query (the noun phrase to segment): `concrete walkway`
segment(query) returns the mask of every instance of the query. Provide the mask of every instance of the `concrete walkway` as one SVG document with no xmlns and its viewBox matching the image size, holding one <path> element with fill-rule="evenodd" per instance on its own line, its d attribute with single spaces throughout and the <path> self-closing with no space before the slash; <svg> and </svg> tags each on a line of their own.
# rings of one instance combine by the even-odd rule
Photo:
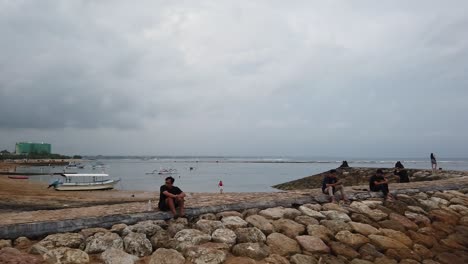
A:
<svg viewBox="0 0 468 264">
<path fill-rule="evenodd" d="M 160 220 L 169 218 L 170 214 L 154 209 L 148 212 L 148 204 L 141 202 L 131 203 L 53 210 L 45 210 L 17 213 L 6 213 L 0 214 L 0 238 L 13 238 L 19 235 L 36 236 L 52 233 L 73 231 L 85 228 L 99 226 L 108 227 L 116 223 L 126 223 L 131 224 L 145 220 Z M 187 215 L 197 215 L 210 212 L 218 212 L 228 210 L 241 210 L 251 208 L 266 208 L 278 206 L 290 206 L 295 203 L 300 204 L 315 202 L 325 198 L 320 189 L 295 191 L 263 193 L 228 193 L 224 194 L 202 193 L 191 193 L 187 198 Z M 390 190 L 400 193 L 439 190 L 453 190 L 468 189 L 468 177 L 436 181 L 395 184 L 390 185 Z M 345 188 L 351 198 L 360 199 L 372 197 L 367 191 L 362 191 L 368 186 L 354 186 Z M 154 202 L 153 207 L 158 206 Z"/>
</svg>

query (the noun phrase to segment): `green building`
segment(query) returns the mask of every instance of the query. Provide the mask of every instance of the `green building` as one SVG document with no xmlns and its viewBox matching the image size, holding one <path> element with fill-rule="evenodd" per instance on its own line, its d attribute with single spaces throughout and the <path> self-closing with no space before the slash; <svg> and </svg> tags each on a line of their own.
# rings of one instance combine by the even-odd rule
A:
<svg viewBox="0 0 468 264">
<path fill-rule="evenodd" d="M 23 142 L 20 142 L 16 143 L 16 154 L 51 154 L 51 144 L 45 143 L 39 143 Z"/>
</svg>

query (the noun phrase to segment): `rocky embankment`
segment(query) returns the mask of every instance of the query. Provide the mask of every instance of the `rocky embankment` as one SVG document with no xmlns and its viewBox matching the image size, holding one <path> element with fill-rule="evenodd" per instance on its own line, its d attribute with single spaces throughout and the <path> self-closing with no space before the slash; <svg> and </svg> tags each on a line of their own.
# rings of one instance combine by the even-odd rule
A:
<svg viewBox="0 0 468 264">
<path fill-rule="evenodd" d="M 337 168 L 337 177 L 342 180 L 345 186 L 368 185 L 369 178 L 375 174 L 377 168 L 367 168 L 352 167 L 348 168 Z M 468 172 L 462 171 L 441 170 L 434 173 L 430 170 L 410 169 L 406 169 L 410 178 L 410 181 L 414 182 L 425 181 L 430 181 L 468 176 Z M 329 172 L 323 172 L 323 173 L 284 183 L 273 186 L 275 188 L 282 190 L 297 190 L 308 189 L 321 188 L 323 178 Z M 382 169 L 391 183 L 396 183 L 399 177 L 393 174 L 395 168 L 388 168 L 386 169 Z"/>
<path fill-rule="evenodd" d="M 141 263 L 158 264 L 216 264 L 220 263 L 235 264 L 278 264 L 351 263 L 356 264 L 379 263 L 406 263 L 445 264 L 468 263 L 468 202 L 467 189 L 453 191 L 399 194 L 395 202 L 383 204 L 380 198 L 352 202 L 349 206 L 328 203 L 306 204 L 290 208 L 279 207 L 262 210 L 250 209 L 241 212 L 231 211 L 202 215 L 190 220 L 183 218 L 168 221 L 158 220 L 140 222 L 134 225 L 118 224 L 109 229 L 99 228 L 84 229 L 76 233 L 53 234 L 35 242 L 23 236 L 13 240 L 0 240 L 0 263 L 62 263 L 67 264 L 92 263 L 121 264 Z"/>
</svg>

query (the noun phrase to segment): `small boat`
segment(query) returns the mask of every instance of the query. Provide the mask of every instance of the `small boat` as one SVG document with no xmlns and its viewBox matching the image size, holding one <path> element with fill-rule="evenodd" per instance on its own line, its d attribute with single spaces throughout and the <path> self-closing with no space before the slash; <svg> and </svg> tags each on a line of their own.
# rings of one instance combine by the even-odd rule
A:
<svg viewBox="0 0 468 264">
<path fill-rule="evenodd" d="M 10 175 L 12 176 L 8 176 L 8 178 L 13 179 L 29 179 L 29 178 L 28 176 L 16 175 Z"/>
<path fill-rule="evenodd" d="M 114 187 L 120 180 L 111 179 L 108 174 L 60 174 L 65 178 L 65 182 L 60 182 L 54 185 L 54 189 L 60 191 L 81 191 L 98 190 L 102 190 L 113 189 Z"/>
<path fill-rule="evenodd" d="M 159 175 L 167 175 L 176 174 L 178 173 L 176 169 L 172 169 L 172 168 L 170 169 L 160 169 L 158 172 Z"/>
</svg>

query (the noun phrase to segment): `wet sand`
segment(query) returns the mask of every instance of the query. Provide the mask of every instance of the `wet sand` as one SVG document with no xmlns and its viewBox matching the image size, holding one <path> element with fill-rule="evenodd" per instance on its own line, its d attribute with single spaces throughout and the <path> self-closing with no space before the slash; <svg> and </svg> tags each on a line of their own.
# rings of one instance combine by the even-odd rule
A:
<svg viewBox="0 0 468 264">
<path fill-rule="evenodd" d="M 53 188 L 47 189 L 48 184 L 33 182 L 29 180 L 17 179 L 11 179 L 6 176 L 0 176 L 0 213 L 9 212 L 15 212 L 41 210 L 48 210 L 79 207 L 85 207 L 99 205 L 106 205 L 126 203 L 148 201 L 148 199 L 155 199 L 157 192 L 137 192 L 112 190 L 102 191 L 82 191 L 78 192 L 66 191 L 55 191 Z"/>
</svg>

